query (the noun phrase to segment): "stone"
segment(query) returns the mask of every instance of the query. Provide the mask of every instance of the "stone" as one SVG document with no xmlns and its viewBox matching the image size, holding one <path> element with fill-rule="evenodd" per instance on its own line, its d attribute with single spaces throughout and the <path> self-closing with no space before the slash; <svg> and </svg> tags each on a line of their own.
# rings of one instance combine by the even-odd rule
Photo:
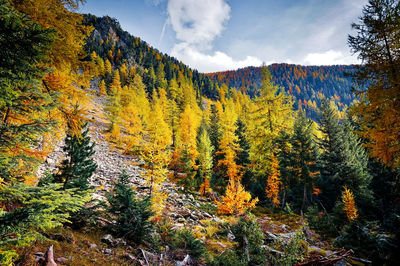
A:
<svg viewBox="0 0 400 266">
<path fill-rule="evenodd" d="M 135 261 L 136 259 L 133 255 L 127 252 L 126 251 L 123 255 L 123 257 L 128 259 L 131 260 Z"/>
<path fill-rule="evenodd" d="M 107 255 L 112 255 L 112 250 L 110 249 L 103 249 L 102 252 Z"/>
<path fill-rule="evenodd" d="M 68 261 L 69 260 L 63 257 L 59 257 L 61 258 L 57 258 L 55 261 L 59 263 L 66 264 L 67 264 Z"/>
<path fill-rule="evenodd" d="M 102 237 L 101 238 L 101 242 L 105 243 L 109 245 L 113 245 L 114 243 L 114 239 L 111 234 L 107 234 Z"/>
<path fill-rule="evenodd" d="M 232 232 L 228 232 L 228 235 L 227 236 L 229 241 L 232 242 L 234 241 L 235 237 Z"/>
</svg>

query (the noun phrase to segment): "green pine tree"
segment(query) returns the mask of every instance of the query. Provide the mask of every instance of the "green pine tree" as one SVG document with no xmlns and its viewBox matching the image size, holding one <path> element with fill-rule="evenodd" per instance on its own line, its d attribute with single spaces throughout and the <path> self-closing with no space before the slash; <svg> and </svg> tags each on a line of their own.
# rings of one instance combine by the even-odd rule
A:
<svg viewBox="0 0 400 266">
<path fill-rule="evenodd" d="M 83 128 L 80 136 L 74 135 L 68 132 L 65 141 L 65 145 L 62 150 L 67 153 L 67 158 L 63 161 L 58 174 L 55 175 L 55 181 L 64 183 L 64 189 L 69 188 L 79 188 L 83 190 L 89 189 L 89 179 L 97 169 L 97 165 L 91 157 L 95 152 L 94 149 L 95 143 L 90 143 L 90 136 L 88 136 L 89 129 L 85 127 L 88 125 L 86 124 Z"/>
</svg>

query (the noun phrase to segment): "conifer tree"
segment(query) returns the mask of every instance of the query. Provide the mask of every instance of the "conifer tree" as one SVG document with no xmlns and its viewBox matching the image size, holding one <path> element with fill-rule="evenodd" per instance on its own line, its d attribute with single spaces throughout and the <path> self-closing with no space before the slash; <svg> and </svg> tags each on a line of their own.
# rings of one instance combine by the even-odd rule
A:
<svg viewBox="0 0 400 266">
<path fill-rule="evenodd" d="M 115 186 L 113 192 L 108 194 L 107 197 L 109 204 L 107 211 L 111 214 L 116 216 L 116 223 L 111 225 L 111 229 L 117 237 L 122 237 L 129 241 L 139 244 L 153 231 L 153 226 L 149 219 L 152 215 L 152 211 L 150 210 L 151 202 L 149 198 L 146 198 L 142 200 L 137 200 L 133 189 L 129 185 L 129 177 L 125 172 L 119 175 L 119 182 Z"/>
<path fill-rule="evenodd" d="M 77 135 L 69 131 L 65 139 L 65 145 L 62 150 L 67 154 L 67 158 L 62 163 L 59 169 L 59 173 L 55 175 L 55 181 L 64 184 L 64 189 L 71 188 L 78 188 L 81 190 L 85 190 L 90 188 L 89 183 L 91 177 L 97 168 L 97 165 L 91 157 L 95 153 L 94 149 L 95 143 L 90 143 L 90 136 L 88 136 L 89 129 L 88 129 L 86 124 L 82 129 L 81 135 Z"/>
<path fill-rule="evenodd" d="M 322 192 L 321 197 L 327 209 L 331 210 L 338 199 L 339 199 L 341 187 L 346 186 L 354 192 L 357 202 L 366 207 L 371 203 L 372 197 L 371 192 L 368 187 L 371 180 L 371 176 L 368 172 L 367 165 L 368 160 L 364 150 L 359 140 L 354 134 L 351 127 L 345 122 L 344 124 L 340 122 L 335 110 L 327 100 L 323 100 L 321 104 L 319 123 L 324 137 L 318 140 L 319 147 L 322 151 L 319 161 L 321 174 L 320 183 Z"/>
<path fill-rule="evenodd" d="M 305 112 L 301 109 L 299 111 L 294 124 L 294 132 L 291 139 L 292 151 L 290 155 L 292 174 L 297 180 L 296 181 L 303 186 L 303 197 L 301 208 L 304 212 L 304 208 L 308 201 L 310 201 L 314 186 L 315 181 L 319 173 L 317 163 L 317 150 L 312 135 L 312 121 L 306 118 Z"/>
<path fill-rule="evenodd" d="M 388 165 L 396 167 L 400 165 L 400 137 L 398 133 L 400 129 L 400 52 L 399 48 L 400 42 L 400 5 L 398 0 L 369 0 L 367 4 L 363 7 L 362 15 L 357 23 L 353 23 L 352 27 L 355 31 L 355 35 L 349 36 L 348 42 L 352 52 L 357 53 L 362 62 L 354 76 L 359 87 L 357 92 L 361 99 L 361 101 L 355 104 L 355 110 L 359 117 L 361 124 L 360 134 L 368 141 L 367 145 L 372 151 L 372 156 L 377 158 Z"/>
<path fill-rule="evenodd" d="M 341 196 L 343 205 L 344 205 L 344 210 L 349 221 L 352 221 L 358 218 L 357 210 L 356 205 L 354 200 L 354 196 L 352 192 L 346 187 L 345 186 Z"/>
<path fill-rule="evenodd" d="M 293 125 L 293 102 L 292 97 L 286 94 L 284 89 L 273 84 L 271 75 L 269 70 L 265 65 L 261 69 L 261 85 L 259 93 L 260 95 L 255 100 L 255 106 L 251 113 L 251 123 L 249 123 L 248 132 L 248 138 L 250 142 L 250 157 L 255 169 L 261 173 L 266 173 L 269 168 L 270 157 L 274 149 L 274 142 L 280 131 L 285 131 L 290 132 Z"/>
<path fill-rule="evenodd" d="M 244 213 L 245 211 L 254 207 L 258 201 L 258 198 L 252 200 L 250 193 L 246 192 L 240 181 L 241 180 L 236 181 L 232 178 L 231 178 L 226 189 L 225 195 L 221 201 L 217 202 L 218 208 L 219 213 L 224 214 L 229 214 L 240 215 Z"/>
<path fill-rule="evenodd" d="M 99 90 L 98 89 L 98 94 L 99 96 L 103 96 L 107 94 L 106 86 L 104 80 L 101 80 L 98 86 Z"/>
<path fill-rule="evenodd" d="M 268 177 L 267 182 L 266 193 L 268 198 L 272 201 L 275 206 L 278 206 L 280 202 L 279 199 L 279 193 L 281 189 L 281 185 L 279 168 L 279 164 L 278 160 L 275 155 L 272 156 L 271 169 L 271 173 Z"/>
<path fill-rule="evenodd" d="M 215 104 L 211 104 L 211 113 L 209 125 L 209 134 L 211 143 L 213 147 L 213 165 L 216 166 L 219 160 L 219 156 L 215 153 L 219 150 L 219 147 L 220 139 L 222 135 L 220 123 L 220 116 L 217 109 Z"/>
<path fill-rule="evenodd" d="M 146 128 L 147 138 L 142 147 L 141 158 L 145 161 L 147 170 L 145 174 L 146 182 L 150 188 L 151 201 L 155 219 L 159 218 L 161 215 L 165 205 L 165 201 L 168 196 L 164 190 L 163 192 L 163 184 L 167 178 L 168 166 L 170 159 L 171 132 L 166 122 L 164 121 L 162 112 L 158 105 L 152 104 L 152 112 L 153 116 Z"/>
<path fill-rule="evenodd" d="M 197 140 L 198 160 L 199 164 L 198 172 L 200 173 L 200 177 L 203 183 L 200 190 L 203 195 L 211 191 L 210 185 L 210 181 L 212 174 L 212 159 L 213 147 L 210 140 L 206 127 L 206 123 L 203 119 L 199 129 Z"/>
<path fill-rule="evenodd" d="M 66 223 L 70 223 L 70 214 L 79 211 L 90 199 L 89 193 L 76 193 L 76 189 L 71 189 L 63 190 L 61 184 L 51 184 L 44 186 L 30 186 L 21 182 L 17 182 L 11 186 L 0 186 L 0 200 L 2 207 L 0 213 L 0 251 L 0 265 L 12 265 L 21 253 L 20 252 L 21 247 L 31 246 L 35 241 L 47 239 L 46 232 L 56 228 L 61 227 Z"/>
</svg>

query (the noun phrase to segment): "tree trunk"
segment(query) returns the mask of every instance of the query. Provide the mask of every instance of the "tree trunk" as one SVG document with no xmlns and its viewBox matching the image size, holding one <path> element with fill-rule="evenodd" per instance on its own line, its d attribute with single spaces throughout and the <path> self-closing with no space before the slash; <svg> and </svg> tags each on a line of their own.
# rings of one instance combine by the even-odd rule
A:
<svg viewBox="0 0 400 266">
<path fill-rule="evenodd" d="M 52 244 L 46 252 L 45 257 L 45 261 L 44 265 L 47 266 L 57 266 L 56 262 L 54 261 L 53 246 Z"/>
</svg>

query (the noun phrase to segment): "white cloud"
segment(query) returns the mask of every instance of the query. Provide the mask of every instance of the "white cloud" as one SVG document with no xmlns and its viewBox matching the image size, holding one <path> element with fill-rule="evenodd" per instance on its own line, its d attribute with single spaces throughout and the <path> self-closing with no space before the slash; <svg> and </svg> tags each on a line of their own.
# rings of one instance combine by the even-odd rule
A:
<svg viewBox="0 0 400 266">
<path fill-rule="evenodd" d="M 303 60 L 304 64 L 309 65 L 328 65 L 347 64 L 358 64 L 359 62 L 356 57 L 357 56 L 344 55 L 341 51 L 329 50 L 328 51 L 320 53 L 309 53 Z"/>
<path fill-rule="evenodd" d="M 168 22 L 176 33 L 176 37 L 180 42 L 172 47 L 171 55 L 177 58 L 192 67 L 202 72 L 212 72 L 238 68 L 253 65 L 260 65 L 261 61 L 254 57 L 248 56 L 242 60 L 236 60 L 224 53 L 219 51 L 212 51 L 212 42 L 223 32 L 225 23 L 230 19 L 230 6 L 223 0 L 169 0 L 167 6 L 168 18 Z"/>
<path fill-rule="evenodd" d="M 223 52 L 217 51 L 212 54 L 206 54 L 201 52 L 196 49 L 185 43 L 182 43 L 175 46 L 172 51 L 170 55 L 177 57 L 185 63 L 198 69 L 204 72 L 213 72 L 227 70 L 231 70 L 244 67 L 251 66 L 259 66 L 262 62 L 257 58 L 249 56 L 242 60 L 235 60 Z"/>
<path fill-rule="evenodd" d="M 220 35 L 224 27 L 224 23 L 230 19 L 230 6 L 223 0 L 169 0 L 167 9 L 172 27 L 176 33 L 177 39 L 192 45 L 205 45 L 212 41 L 215 37 Z"/>
</svg>

